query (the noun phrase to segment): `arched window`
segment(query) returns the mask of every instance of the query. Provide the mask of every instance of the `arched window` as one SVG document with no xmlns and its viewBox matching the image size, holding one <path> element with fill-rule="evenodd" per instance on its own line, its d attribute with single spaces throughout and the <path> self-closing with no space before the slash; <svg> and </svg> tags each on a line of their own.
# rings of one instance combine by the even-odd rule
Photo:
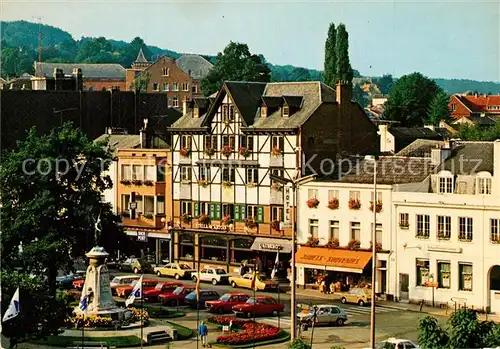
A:
<svg viewBox="0 0 500 349">
<path fill-rule="evenodd" d="M 476 194 L 487 195 L 491 195 L 492 191 L 492 177 L 490 173 L 485 171 L 477 173 Z"/>
<path fill-rule="evenodd" d="M 440 171 L 438 174 L 438 178 L 437 189 L 438 193 L 444 194 L 445 193 L 452 193 L 454 192 L 453 188 L 454 186 L 452 173 L 448 171 Z"/>
</svg>

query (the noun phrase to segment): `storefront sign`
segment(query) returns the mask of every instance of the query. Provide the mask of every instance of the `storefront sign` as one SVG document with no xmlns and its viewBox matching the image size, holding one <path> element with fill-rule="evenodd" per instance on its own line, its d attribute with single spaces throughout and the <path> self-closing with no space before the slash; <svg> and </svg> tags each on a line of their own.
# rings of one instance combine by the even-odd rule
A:
<svg viewBox="0 0 500 349">
<path fill-rule="evenodd" d="M 230 226 L 220 225 L 222 226 L 216 225 L 199 224 L 196 226 L 200 229 L 207 229 L 221 231 L 232 231 L 231 227 Z"/>
<path fill-rule="evenodd" d="M 438 252 L 457 253 L 462 253 L 462 248 L 457 247 L 457 248 L 450 247 L 446 247 L 434 245 L 431 245 L 427 247 L 428 252 L 429 251 Z"/>
<path fill-rule="evenodd" d="M 137 234 L 137 241 L 147 242 L 147 234 L 146 232 L 142 232 L 138 231 Z"/>
<path fill-rule="evenodd" d="M 275 251 L 283 250 L 283 246 L 278 244 L 265 243 L 261 243 L 260 246 L 261 249 L 272 250 L 277 250 Z"/>
<path fill-rule="evenodd" d="M 284 208 L 285 212 L 284 217 L 284 223 L 288 225 L 291 221 L 290 212 L 291 204 L 292 196 L 291 198 L 292 192 L 291 185 L 285 185 L 284 188 Z"/>
<path fill-rule="evenodd" d="M 292 246 L 290 241 L 282 239 L 256 237 L 250 249 L 260 251 L 276 252 L 279 251 L 283 253 L 290 253 L 292 249 Z"/>
<path fill-rule="evenodd" d="M 359 258 L 347 257 L 337 257 L 331 256 L 329 257 L 316 255 L 304 254 L 301 258 L 301 259 L 309 261 L 324 261 L 325 263 L 334 264 L 356 264 L 360 263 L 360 259 Z"/>
</svg>

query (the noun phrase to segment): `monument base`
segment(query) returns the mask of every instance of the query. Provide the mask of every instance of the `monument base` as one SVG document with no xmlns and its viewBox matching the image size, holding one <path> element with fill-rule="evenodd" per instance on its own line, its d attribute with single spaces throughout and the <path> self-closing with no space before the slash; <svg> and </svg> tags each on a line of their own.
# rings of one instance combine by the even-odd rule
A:
<svg viewBox="0 0 500 349">
<path fill-rule="evenodd" d="M 96 315 L 102 317 L 107 317 L 120 322 L 124 320 L 125 318 L 124 314 L 128 311 L 127 309 L 123 308 L 114 308 L 112 309 L 105 310 L 91 311 L 87 311 L 86 316 Z M 78 315 L 85 314 L 78 308 L 79 307 L 75 308 L 74 313 Z"/>
</svg>

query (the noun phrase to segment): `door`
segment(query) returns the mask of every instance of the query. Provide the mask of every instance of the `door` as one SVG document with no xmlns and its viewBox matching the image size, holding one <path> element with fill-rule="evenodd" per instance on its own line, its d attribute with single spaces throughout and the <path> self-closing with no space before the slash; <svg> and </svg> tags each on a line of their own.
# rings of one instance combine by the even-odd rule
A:
<svg viewBox="0 0 500 349">
<path fill-rule="evenodd" d="M 400 291 L 399 300 L 402 301 L 408 301 L 409 299 L 409 274 L 402 274 L 402 272 L 399 276 Z"/>
<path fill-rule="evenodd" d="M 247 275 L 244 275 L 240 282 L 242 284 L 238 285 L 245 288 L 251 288 L 251 282 L 252 276 L 249 274 L 245 274 Z"/>
<path fill-rule="evenodd" d="M 209 275 L 208 275 L 211 270 L 207 269 L 203 269 L 200 273 L 200 280 L 202 281 L 206 281 L 209 277 Z"/>
</svg>

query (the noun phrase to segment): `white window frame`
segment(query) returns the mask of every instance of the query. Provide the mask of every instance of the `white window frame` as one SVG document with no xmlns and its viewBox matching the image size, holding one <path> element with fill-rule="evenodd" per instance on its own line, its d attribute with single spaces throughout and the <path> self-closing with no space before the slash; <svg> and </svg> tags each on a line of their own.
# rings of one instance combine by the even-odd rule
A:
<svg viewBox="0 0 500 349">
<path fill-rule="evenodd" d="M 190 201 L 181 201 L 181 215 L 187 214 L 190 215 L 192 214 L 192 202 Z"/>
<path fill-rule="evenodd" d="M 144 168 L 144 178 L 146 181 L 150 181 L 154 182 L 156 179 L 156 172 L 157 170 L 156 165 L 145 165 Z"/>
<path fill-rule="evenodd" d="M 169 83 L 167 82 L 163 82 L 162 85 L 162 90 L 166 92 L 170 91 L 169 90 Z"/>
<path fill-rule="evenodd" d="M 351 221 L 350 224 L 350 240 L 355 240 L 360 241 L 361 237 L 361 223 L 359 222 Z"/>
<path fill-rule="evenodd" d="M 179 98 L 176 96 L 174 96 L 172 100 L 172 107 L 177 108 L 179 107 Z"/>
<path fill-rule="evenodd" d="M 458 287 L 459 291 L 473 292 L 473 264 L 464 262 L 458 264 L 459 282 Z M 470 273 L 466 272 L 464 272 L 463 267 L 466 266 L 470 266 L 472 270 Z M 471 278 L 470 279 L 470 287 L 465 287 L 466 283 L 466 276 Z"/>
<path fill-rule="evenodd" d="M 423 214 L 420 214 L 416 215 L 416 237 L 421 238 L 429 239 L 430 235 L 430 215 Z"/>
<path fill-rule="evenodd" d="M 288 105 L 284 104 L 282 108 L 282 116 L 284 117 L 288 117 L 290 116 L 290 112 L 289 107 Z"/>
<path fill-rule="evenodd" d="M 157 82 L 153 82 L 152 85 L 152 90 L 155 91 L 160 91 L 160 84 Z"/>
<path fill-rule="evenodd" d="M 121 180 L 131 180 L 132 178 L 132 166 L 129 164 L 122 164 L 121 167 Z"/>
<path fill-rule="evenodd" d="M 429 259 L 421 258 L 417 258 L 416 260 L 415 267 L 416 275 L 415 273 L 416 279 L 416 286 L 425 286 L 429 279 L 430 273 L 430 263 Z M 424 265 L 419 265 L 422 264 Z"/>
<path fill-rule="evenodd" d="M 248 184 L 253 183 L 257 185 L 259 182 L 259 172 L 258 168 L 247 168 L 246 171 L 246 183 Z"/>
<path fill-rule="evenodd" d="M 500 218 L 491 218 L 490 221 L 490 241 L 496 243 L 496 244 L 500 243 Z"/>
<path fill-rule="evenodd" d="M 163 67 L 162 70 L 162 76 L 169 76 L 170 69 L 166 67 Z"/>
<path fill-rule="evenodd" d="M 409 225 L 409 213 L 399 213 L 399 225 L 404 227 L 408 227 Z"/>
<path fill-rule="evenodd" d="M 328 199 L 330 200 L 335 199 L 339 199 L 339 190 L 328 190 Z"/>
<path fill-rule="evenodd" d="M 492 193 L 492 178 L 490 174 L 486 172 L 480 172 L 477 176 L 477 193 L 480 195 L 491 195 Z"/>
<path fill-rule="evenodd" d="M 355 200 L 360 201 L 360 191 L 349 191 L 349 200 Z"/>
<path fill-rule="evenodd" d="M 283 207 L 272 206 L 271 211 L 271 220 L 274 221 L 282 221 L 284 216 L 284 212 Z"/>
<path fill-rule="evenodd" d="M 143 180 L 144 170 L 143 165 L 132 165 L 132 180 Z"/>
<path fill-rule="evenodd" d="M 246 218 L 253 219 L 256 221 L 258 220 L 258 210 L 259 206 L 255 205 L 248 205 L 245 212 L 246 216 Z"/>
<path fill-rule="evenodd" d="M 198 92 L 198 86 L 193 84 L 192 86 L 191 84 L 191 91 L 193 94 L 197 94 Z"/>
<path fill-rule="evenodd" d="M 180 166 L 180 177 L 181 181 L 186 182 L 191 182 L 192 178 L 192 170 L 191 166 Z"/>
<path fill-rule="evenodd" d="M 200 180 L 204 180 L 211 181 L 210 170 L 211 169 L 210 166 L 206 165 L 200 165 L 199 168 L 199 178 Z"/>
<path fill-rule="evenodd" d="M 191 149 L 192 139 L 190 135 L 182 135 L 180 141 L 180 147 L 183 148 Z"/>
<path fill-rule="evenodd" d="M 130 194 L 122 194 L 121 197 L 121 212 L 128 213 L 129 213 L 129 205 L 131 198 Z"/>
<path fill-rule="evenodd" d="M 473 218 L 471 217 L 458 217 L 458 237 L 460 241 L 472 241 L 473 239 Z"/>
<path fill-rule="evenodd" d="M 451 175 L 445 174 L 444 175 L 440 175 L 438 178 L 438 193 L 442 194 L 446 194 L 453 193 L 453 178 Z"/>
<path fill-rule="evenodd" d="M 329 239 L 331 240 L 335 238 L 338 239 L 340 239 L 340 221 L 336 220 L 330 220 L 329 223 Z"/>
<path fill-rule="evenodd" d="M 308 199 L 313 198 L 318 198 L 318 189 L 308 189 Z"/>
<path fill-rule="evenodd" d="M 438 240 L 450 240 L 451 238 L 451 216 L 446 216 L 438 215 L 436 220 L 437 226 L 437 232 L 436 232 Z M 441 234 L 443 236 L 438 236 Z"/>
<path fill-rule="evenodd" d="M 179 91 L 179 87 L 177 82 L 174 82 L 172 85 L 172 91 L 177 91 L 175 92 Z"/>
<path fill-rule="evenodd" d="M 157 195 L 156 200 L 156 209 L 157 215 L 164 215 L 165 213 L 165 196 L 161 195 Z"/>
<path fill-rule="evenodd" d="M 223 182 L 227 181 L 233 183 L 235 182 L 236 175 L 235 174 L 235 168 L 233 167 L 223 167 L 222 170 L 222 180 Z"/>
<path fill-rule="evenodd" d="M 189 91 L 189 83 L 187 82 L 183 82 L 181 88 L 182 86 L 182 91 Z"/>
<path fill-rule="evenodd" d="M 308 233 L 308 237 L 315 238 L 319 238 L 319 220 L 317 219 L 309 219 L 309 226 Z"/>
<path fill-rule="evenodd" d="M 438 288 L 445 289 L 450 289 L 451 287 L 451 262 L 449 261 L 444 261 L 438 260 L 437 263 L 437 276 Z M 448 265 L 449 269 L 450 270 L 444 270 L 440 267 L 443 265 Z M 447 278 L 448 279 L 446 287 L 445 283 L 442 281 Z M 447 277 L 443 277 L 443 273 L 448 273 Z"/>
<path fill-rule="evenodd" d="M 198 205 L 198 211 L 199 215 L 203 215 L 202 214 L 209 216 L 210 212 L 210 203 L 208 202 L 199 202 Z"/>
</svg>

